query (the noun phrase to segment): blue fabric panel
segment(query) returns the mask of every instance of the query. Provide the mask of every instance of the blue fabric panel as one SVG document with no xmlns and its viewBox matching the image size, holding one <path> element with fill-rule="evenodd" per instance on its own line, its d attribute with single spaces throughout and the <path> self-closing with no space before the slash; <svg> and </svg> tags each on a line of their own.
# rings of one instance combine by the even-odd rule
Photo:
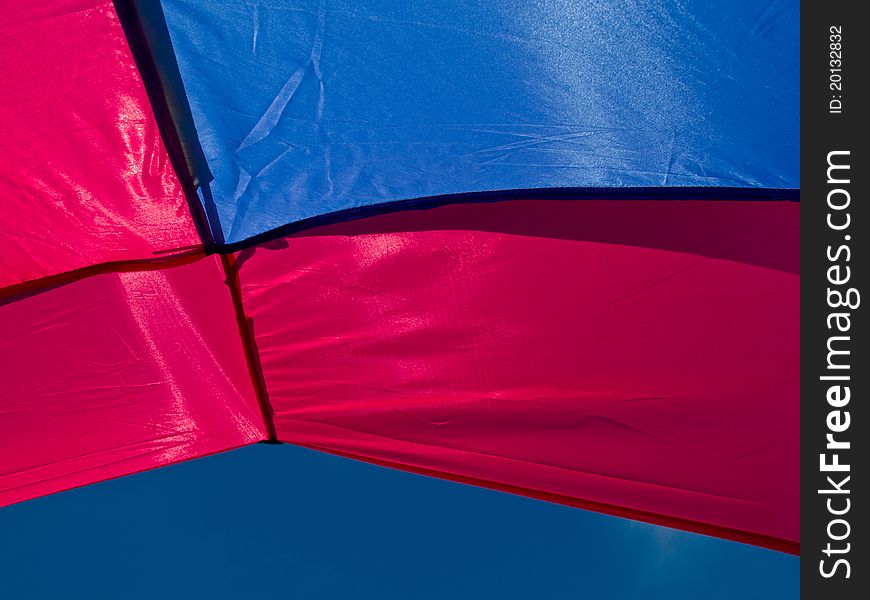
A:
<svg viewBox="0 0 870 600">
<path fill-rule="evenodd" d="M 211 188 L 227 242 L 235 242 L 285 224 L 345 209 L 419 197 L 492 190 L 563 187 L 688 186 L 798 188 L 799 125 L 798 1 L 547 0 L 541 1 L 277 0 L 209 2 L 202 0 L 163 0 L 168 26 L 205 154 L 215 178 Z"/>
</svg>

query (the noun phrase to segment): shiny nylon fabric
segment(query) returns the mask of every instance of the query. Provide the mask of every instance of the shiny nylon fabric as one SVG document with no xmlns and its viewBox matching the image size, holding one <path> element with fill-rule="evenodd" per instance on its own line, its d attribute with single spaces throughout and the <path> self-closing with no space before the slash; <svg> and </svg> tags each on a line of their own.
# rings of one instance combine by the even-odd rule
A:
<svg viewBox="0 0 870 600">
<path fill-rule="evenodd" d="M 798 2 L 791 0 L 735 2 L 640 0 L 514 2 L 509 0 L 416 2 L 388 0 L 263 0 L 243 3 L 161 0 L 205 154 L 216 178 L 211 186 L 226 241 L 236 242 L 286 224 L 346 209 L 447 194 L 536 188 L 674 186 L 797 188 L 799 139 Z"/>
<path fill-rule="evenodd" d="M 537 201 L 455 206 L 382 216 L 323 228 L 263 245 L 239 255 L 243 299 L 254 330 L 278 435 L 281 440 L 393 466 L 794 552 L 799 539 L 798 294 L 798 204 L 789 202 Z"/>
<path fill-rule="evenodd" d="M 783 202 L 586 200 L 506 202 L 398 214 L 316 229 L 240 252 L 235 262 L 205 257 L 111 2 L 66 0 L 31 6 L 8 3 L 1 53 L 0 123 L 5 133 L 0 161 L 0 331 L 4 384 L 0 395 L 0 505 L 267 439 L 282 440 L 406 469 L 790 551 L 797 549 L 797 204 Z M 528 8 L 500 2 L 430 5 L 261 2 L 241 6 L 163 2 L 205 152 L 216 177 L 213 189 L 227 241 L 236 242 L 278 226 L 350 208 L 443 194 L 520 188 L 669 186 L 795 187 L 797 183 L 796 9 L 787 1 L 731 7 L 635 2 Z"/>
<path fill-rule="evenodd" d="M 7 504 L 259 441 L 266 435 L 232 315 L 233 308 L 218 259 L 213 257 L 172 269 L 97 275 L 0 306 L 2 383 L 0 397 L 0 505 Z"/>
<path fill-rule="evenodd" d="M 149 102 L 111 1 L 69 0 L 50 2 L 2 2 L 3 23 L 0 38 L 0 132 L 0 288 L 117 261 L 159 260 L 201 245 L 177 179 L 165 151 Z"/>
</svg>

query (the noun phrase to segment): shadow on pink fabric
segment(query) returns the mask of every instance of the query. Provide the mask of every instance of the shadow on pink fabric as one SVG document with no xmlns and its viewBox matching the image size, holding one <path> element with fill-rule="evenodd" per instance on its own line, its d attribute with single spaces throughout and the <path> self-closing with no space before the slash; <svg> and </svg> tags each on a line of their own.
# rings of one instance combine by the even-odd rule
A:
<svg viewBox="0 0 870 600">
<path fill-rule="evenodd" d="M 0 341 L 0 505 L 264 440 L 280 440 L 376 463 L 792 552 L 798 551 L 799 206 L 796 202 L 762 200 L 515 200 L 409 210 L 311 229 L 229 255 L 206 256 L 112 0 L 59 0 L 51 3 L 5 2 L 0 47 Z M 316 159 L 313 173 L 292 166 L 267 172 L 279 160 L 270 155 L 250 188 L 258 205 L 223 203 L 236 225 L 226 233 L 242 246 L 277 227 L 302 226 L 306 218 L 351 218 L 341 210 L 381 203 L 385 181 L 394 180 L 396 199 L 420 188 L 420 147 L 434 148 L 447 181 L 463 161 L 415 134 L 408 139 L 415 152 L 375 165 L 410 161 L 396 179 L 372 179 L 353 165 L 352 189 L 379 191 L 368 198 L 339 193 L 316 191 L 320 162 L 342 170 L 341 161 Z M 667 148 L 663 186 L 671 183 L 676 139 L 670 128 L 650 127 L 658 153 Z M 568 165 L 612 176 L 597 152 L 572 149 Z M 488 133 L 472 123 L 463 135 L 516 136 L 516 125 Z M 475 189 L 491 200 L 505 193 L 460 180 L 459 194 Z M 775 160 L 765 180 L 795 184 Z M 325 146 L 321 135 L 293 159 L 316 157 Z M 560 182 L 561 166 L 539 181 L 564 185 L 589 182 Z M 734 176 L 706 181 L 755 183 L 740 170 Z M 506 164 L 501 182 L 512 182 L 519 164 Z M 339 127 L 333 141 L 344 139 L 347 120 L 331 119 Z M 249 173 L 227 188 L 248 190 Z M 215 169 L 218 184 L 240 165 L 227 169 Z M 634 180 L 616 170 L 612 184 Z M 191 203 L 201 230 L 203 207 Z M 393 154 L 394 140 L 374 141 Z M 743 123 L 729 111 L 725 123 Z M 391 84 L 381 99 L 394 100 Z"/>
<path fill-rule="evenodd" d="M 317 229 L 242 252 L 238 259 L 245 310 L 251 319 L 280 440 L 404 469 L 469 482 L 650 522 L 797 553 L 799 536 L 799 389 L 798 203 L 789 202 L 717 201 L 537 201 L 454 206 L 392 214 Z"/>
<path fill-rule="evenodd" d="M 118 261 L 156 260 L 202 246 L 180 186 L 166 152 L 149 101 L 111 0 L 67 0 L 60 2 L 3 2 L 3 33 L 0 37 L 0 81 L 5 82 L 0 96 L 0 264 L 0 288 Z"/>
<path fill-rule="evenodd" d="M 192 264 L 164 270 L 98 275 L 0 306 L 0 329 L 3 333 L 0 362 L 4 366 L 3 385 L 0 389 L 0 458 L 0 506 L 11 503 L 256 442 L 265 438 L 262 416 L 253 391 L 233 314 L 233 307 L 218 258 L 209 257 Z"/>
</svg>

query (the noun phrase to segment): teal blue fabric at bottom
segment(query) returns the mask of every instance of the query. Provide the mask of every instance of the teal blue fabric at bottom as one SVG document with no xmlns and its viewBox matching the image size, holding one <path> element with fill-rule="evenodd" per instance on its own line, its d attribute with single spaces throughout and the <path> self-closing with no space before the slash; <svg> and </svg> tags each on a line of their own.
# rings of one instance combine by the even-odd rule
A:
<svg viewBox="0 0 870 600">
<path fill-rule="evenodd" d="M 798 598 L 798 557 L 496 492 L 392 470 L 289 446 L 258 445 L 9 506 L 0 511 L 0 587 L 7 598 L 87 598 L 91 600 L 204 598 L 235 600 L 242 598 L 401 600 L 562 599 L 773 600 Z"/>
</svg>

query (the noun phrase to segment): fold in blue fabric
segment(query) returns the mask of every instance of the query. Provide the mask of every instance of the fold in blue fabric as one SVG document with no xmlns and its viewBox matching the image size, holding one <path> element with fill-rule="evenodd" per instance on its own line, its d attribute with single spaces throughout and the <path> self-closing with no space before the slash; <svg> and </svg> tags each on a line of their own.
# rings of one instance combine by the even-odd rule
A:
<svg viewBox="0 0 870 600">
<path fill-rule="evenodd" d="M 236 242 L 289 223 L 342 210 L 416 198 L 483 191 L 578 187 L 705 187 L 790 188 L 799 187 L 799 2 L 786 0 L 730 2 L 648 0 L 440 1 L 370 0 L 251 0 L 243 3 L 196 0 L 162 0 L 167 22 L 204 151 L 215 178 L 210 187 L 227 243 Z"/>
</svg>

